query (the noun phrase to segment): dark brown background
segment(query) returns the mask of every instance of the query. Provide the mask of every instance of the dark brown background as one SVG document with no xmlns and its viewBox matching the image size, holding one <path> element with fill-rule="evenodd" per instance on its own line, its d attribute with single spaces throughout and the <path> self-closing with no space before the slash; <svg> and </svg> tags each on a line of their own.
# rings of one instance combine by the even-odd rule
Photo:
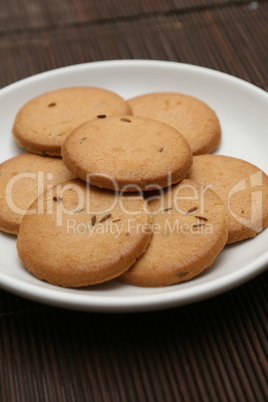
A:
<svg viewBox="0 0 268 402">
<path fill-rule="evenodd" d="M 246 284 L 221 296 L 192 305 L 159 312 L 109 315 L 66 311 L 25 300 L 0 290 L 0 401 L 198 401 L 264 401 L 268 400 L 267 383 L 267 295 L 265 286 L 266 272 Z M 0 0 L 0 83 L 1 87 L 33 74 L 63 66 L 98 60 L 139 58 L 169 60 L 204 66 L 232 74 L 268 90 L 268 1 L 180 0 L 55 0 Z"/>
</svg>

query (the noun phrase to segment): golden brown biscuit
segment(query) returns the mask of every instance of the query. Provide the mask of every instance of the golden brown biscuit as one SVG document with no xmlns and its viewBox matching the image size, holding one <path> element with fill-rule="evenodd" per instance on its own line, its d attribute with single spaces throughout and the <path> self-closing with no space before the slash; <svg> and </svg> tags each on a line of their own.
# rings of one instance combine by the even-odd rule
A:
<svg viewBox="0 0 268 402">
<path fill-rule="evenodd" d="M 192 156 L 189 145 L 183 136 L 175 129 L 163 123 L 154 120 L 133 116 L 120 116 L 92 120 L 75 129 L 67 138 L 62 148 L 63 161 L 72 172 L 82 179 L 96 186 L 111 189 L 118 188 L 127 191 L 148 190 L 153 188 L 147 186 L 153 186 L 165 187 L 172 183 L 180 182 L 189 171 L 192 161 Z"/>
<path fill-rule="evenodd" d="M 80 287 L 100 283 L 116 277 L 126 271 L 145 250 L 151 240 L 151 216 L 145 200 L 141 196 L 132 195 L 127 197 L 116 195 L 112 192 L 88 186 L 85 182 L 78 179 L 55 186 L 42 195 L 30 206 L 37 211 L 32 215 L 25 215 L 20 226 L 17 242 L 17 248 L 19 256 L 24 265 L 39 279 L 43 279 L 52 284 L 68 287 Z M 38 213 L 38 209 L 43 209 L 43 213 Z"/>
<path fill-rule="evenodd" d="M 99 88 L 87 87 L 73 87 L 60 89 L 45 93 L 29 101 L 21 108 L 16 117 L 13 129 L 13 134 L 20 146 L 34 153 L 45 155 L 60 156 L 61 152 L 61 146 L 68 134 L 75 128 L 85 122 L 94 118 L 98 115 L 112 115 L 131 114 L 131 110 L 125 101 L 118 95 L 113 92 Z"/>
<path fill-rule="evenodd" d="M 17 234 L 22 219 L 24 214 L 35 199 L 51 186 L 74 178 L 75 176 L 70 172 L 59 158 L 55 158 L 45 157 L 28 153 L 25 153 L 14 157 L 0 164 L 0 230 L 13 234 Z"/>
<path fill-rule="evenodd" d="M 211 265 L 225 245 L 228 234 L 228 227 L 224 205 L 216 193 L 196 182 L 184 179 L 181 183 L 174 186 L 160 197 L 152 199 L 149 204 L 152 212 L 152 225 L 153 237 L 147 250 L 133 266 L 119 278 L 126 283 L 138 286 L 151 287 L 166 286 L 189 280 Z"/>
<path fill-rule="evenodd" d="M 187 178 L 198 181 L 204 185 L 209 186 L 219 195 L 226 206 L 229 223 L 229 232 L 228 243 L 232 243 L 252 237 L 268 226 L 268 178 L 266 174 L 257 167 L 246 161 L 232 157 L 220 155 L 201 155 L 194 157 L 194 161 Z"/>
<path fill-rule="evenodd" d="M 191 148 L 193 155 L 208 153 L 212 151 L 219 145 L 221 138 L 221 130 L 218 118 L 215 113 L 207 104 L 196 98 L 184 94 L 167 92 L 161 93 L 152 93 L 138 96 L 129 100 L 128 102 L 132 110 L 133 115 L 155 119 L 175 127 L 187 140 Z"/>
</svg>

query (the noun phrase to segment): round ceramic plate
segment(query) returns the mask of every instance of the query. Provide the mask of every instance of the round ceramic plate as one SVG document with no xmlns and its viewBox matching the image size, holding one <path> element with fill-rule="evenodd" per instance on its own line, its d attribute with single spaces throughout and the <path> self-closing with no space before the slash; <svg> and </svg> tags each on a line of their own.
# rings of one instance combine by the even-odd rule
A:
<svg viewBox="0 0 268 402">
<path fill-rule="evenodd" d="M 136 60 L 97 62 L 67 67 L 40 74 L 18 82 L 0 90 L 0 119 L 1 123 L 0 140 L 0 162 L 5 160 L 22 152 L 12 137 L 11 130 L 16 113 L 23 104 L 33 97 L 47 91 L 62 87 L 83 85 L 100 87 L 114 91 L 126 98 L 149 92 L 162 91 L 177 91 L 198 97 L 207 103 L 216 111 L 222 126 L 222 142 L 216 153 L 242 158 L 256 165 L 267 172 L 268 164 L 267 156 L 268 142 L 267 130 L 268 124 L 268 94 L 255 86 L 236 78 L 219 72 L 196 66 L 171 62 Z M 79 289 L 60 288 L 39 280 L 29 273 L 19 260 L 16 251 L 16 237 L 0 232 L 0 286 L 4 289 L 20 296 L 51 305 L 73 309 L 104 312 L 113 312 L 142 311 L 167 308 L 194 302 L 219 294 L 243 283 L 265 270 L 268 265 L 268 230 L 265 230 L 255 238 L 227 246 L 220 254 L 215 263 L 202 274 L 188 282 L 163 288 L 142 288 L 126 285 L 116 280 L 100 285 Z"/>
</svg>

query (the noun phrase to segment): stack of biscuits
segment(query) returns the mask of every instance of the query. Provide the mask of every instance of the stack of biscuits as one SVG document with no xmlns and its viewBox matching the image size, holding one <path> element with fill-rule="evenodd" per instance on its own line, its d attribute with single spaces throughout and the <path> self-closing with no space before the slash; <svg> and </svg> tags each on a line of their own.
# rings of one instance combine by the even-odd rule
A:
<svg viewBox="0 0 268 402">
<path fill-rule="evenodd" d="M 221 129 L 219 120 L 213 109 L 202 101 L 189 95 L 168 92 L 144 94 L 128 100 L 111 91 L 90 87 L 73 87 L 51 91 L 32 99 L 19 110 L 14 123 L 13 134 L 19 145 L 28 151 L 3 162 L 0 166 L 0 230 L 16 235 L 18 256 L 27 269 L 38 278 L 57 286 L 79 287 L 97 284 L 116 278 L 127 284 L 146 287 L 167 286 L 191 279 L 211 266 L 225 245 L 253 237 L 268 226 L 268 177 L 261 169 L 243 160 L 223 155 L 211 154 L 221 142 Z"/>
</svg>

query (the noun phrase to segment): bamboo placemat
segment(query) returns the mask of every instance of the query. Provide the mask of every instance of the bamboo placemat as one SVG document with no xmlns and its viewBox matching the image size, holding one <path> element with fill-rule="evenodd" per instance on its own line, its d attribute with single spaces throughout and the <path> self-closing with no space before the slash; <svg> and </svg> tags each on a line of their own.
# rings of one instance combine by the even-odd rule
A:
<svg viewBox="0 0 268 402">
<path fill-rule="evenodd" d="M 251 82 L 265 89 L 268 85 L 268 45 L 267 36 L 268 14 L 268 1 L 259 3 L 259 7 L 255 9 L 251 4 L 232 5 L 218 8 L 212 7 L 203 7 L 199 12 L 195 8 L 186 12 L 166 12 L 141 15 L 134 18 L 105 19 L 101 22 L 74 22 L 56 25 L 54 23 L 42 26 L 28 25 L 24 21 L 22 13 L 17 15 L 23 21 L 17 27 L 6 31 L 1 28 L 0 55 L 0 86 L 6 85 L 17 80 L 33 74 L 62 66 L 98 60 L 121 59 L 160 59 L 177 61 L 204 66 L 226 72 Z M 62 6 L 62 12 L 67 17 Z"/>
<path fill-rule="evenodd" d="M 268 400 L 267 385 L 267 292 L 265 286 L 268 274 L 264 273 L 246 284 L 225 294 L 196 304 L 159 312 L 115 315 L 86 313 L 63 310 L 35 303 L 0 290 L 0 401 L 212 401 L 264 401 Z M 8 2 L 0 0 L 0 87 L 25 77 L 62 66 L 99 60 L 136 58 L 170 60 L 204 66 L 228 73 L 253 83 L 264 89 L 268 89 L 268 2 L 210 0 L 128 0 L 53 1 L 13 0 Z"/>
</svg>

